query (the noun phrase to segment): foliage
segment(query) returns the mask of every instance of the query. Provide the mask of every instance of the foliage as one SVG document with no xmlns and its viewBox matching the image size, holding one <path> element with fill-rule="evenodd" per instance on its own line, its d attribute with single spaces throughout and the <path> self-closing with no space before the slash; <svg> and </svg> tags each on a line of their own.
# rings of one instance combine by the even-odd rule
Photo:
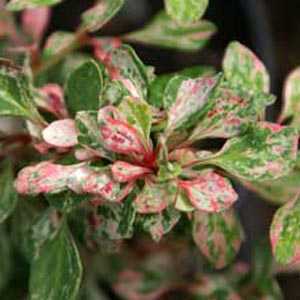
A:
<svg viewBox="0 0 300 300">
<path fill-rule="evenodd" d="M 22 45 L 22 51 L 12 58 L 8 51 L 0 61 L 0 115 L 22 119 L 24 126 L 21 134 L 13 135 L 3 132 L 1 136 L 1 157 L 8 157 L 1 164 L 0 188 L 2 192 L 0 206 L 2 270 L 0 277 L 0 297 L 5 294 L 18 262 L 14 263 L 10 255 L 16 255 L 30 265 L 30 273 L 28 299 L 105 299 L 97 283 L 99 279 L 123 299 L 158 299 L 168 292 L 181 288 L 192 299 L 283 299 L 280 290 L 272 275 L 272 259 L 260 249 L 254 256 L 252 269 L 244 263 L 232 264 L 245 237 L 240 220 L 234 206 L 239 199 L 234 184 L 241 183 L 271 201 L 285 205 L 275 214 L 270 234 L 273 252 L 279 263 L 294 263 L 299 261 L 299 157 L 298 153 L 299 117 L 299 70 L 294 71 L 287 79 L 284 92 L 285 104 L 277 124 L 265 120 L 265 111 L 276 99 L 270 92 L 270 77 L 264 64 L 250 49 L 238 42 L 231 42 L 225 52 L 222 68 L 218 73 L 208 66 L 199 66 L 169 74 L 157 75 L 153 67 L 144 64 L 132 47 L 123 42 L 139 43 L 176 50 L 199 51 L 216 31 L 215 25 L 203 18 L 209 0 L 193 1 L 165 0 L 166 11 L 161 11 L 143 28 L 117 38 L 92 35 L 110 21 L 123 8 L 124 0 L 98 1 L 81 16 L 81 23 L 76 32 L 54 32 L 42 43 L 50 15 L 50 7 L 62 1 L 11 0 L 0 13 L 0 26 L 3 18 L 6 30 L 0 31 L 0 39 L 10 42 L 8 49 Z M 188 257 L 195 265 L 191 280 L 187 281 L 186 271 L 179 266 L 180 257 Z M 9 11 L 22 10 L 19 24 Z M 119 255 L 98 254 L 97 248 L 103 252 L 123 250 Z M 212 268 L 225 269 L 223 273 L 212 274 Z M 216 138 L 225 142 L 220 146 L 213 146 Z M 82 280 L 83 266 L 87 274 Z M 149 243 L 149 236 L 158 244 Z M 267 273 L 264 278 L 261 272 L 263 268 Z"/>
</svg>

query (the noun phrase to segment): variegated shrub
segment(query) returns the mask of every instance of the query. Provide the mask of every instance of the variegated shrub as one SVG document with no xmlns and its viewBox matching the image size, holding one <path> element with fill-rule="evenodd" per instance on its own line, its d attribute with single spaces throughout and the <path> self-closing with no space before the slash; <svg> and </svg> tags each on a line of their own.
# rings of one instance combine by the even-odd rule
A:
<svg viewBox="0 0 300 300">
<path fill-rule="evenodd" d="M 268 122 L 265 118 L 266 107 L 274 103 L 275 98 L 270 92 L 270 77 L 264 65 L 254 53 L 239 42 L 231 42 L 225 52 L 222 69 L 217 71 L 209 67 L 198 66 L 171 74 L 157 75 L 153 67 L 145 65 L 127 42 L 140 43 L 186 51 L 196 51 L 203 47 L 216 30 L 212 23 L 201 19 L 208 5 L 208 0 L 194 1 L 165 0 L 166 12 L 162 11 L 144 28 L 118 37 L 103 37 L 90 34 L 103 27 L 123 6 L 124 0 L 97 1 L 94 6 L 82 14 L 81 23 L 76 32 L 54 32 L 42 43 L 51 12 L 49 7 L 62 1 L 11 0 L 0 13 L 0 24 L 4 24 L 0 37 L 5 37 L 6 49 L 19 48 L 0 60 L 0 115 L 23 120 L 24 129 L 18 134 L 3 133 L 1 140 L 1 156 L 7 158 L 2 166 L 0 212 L 0 221 L 8 220 L 8 225 L 18 240 L 18 249 L 31 265 L 29 295 L 31 300 L 71 300 L 77 297 L 82 277 L 80 253 L 89 269 L 88 249 L 120 249 L 126 239 L 143 239 L 143 233 L 148 233 L 156 243 L 173 230 L 175 236 L 185 226 L 184 235 L 193 238 L 198 249 L 211 265 L 218 269 L 225 267 L 234 260 L 245 236 L 234 207 L 239 198 L 234 185 L 241 183 L 270 200 L 286 204 L 276 214 L 271 231 L 271 240 L 275 255 L 280 262 L 288 263 L 300 260 L 300 238 L 297 231 L 300 220 L 299 199 L 299 162 L 297 158 L 299 121 L 300 78 L 298 69 L 289 76 L 285 89 L 286 103 L 278 123 Z M 147 289 L 147 275 L 145 270 L 124 270 L 118 273 L 113 289 L 125 299 L 157 299 L 174 285 L 174 279 L 159 277 L 156 288 Z M 224 279 L 208 276 L 186 287 L 188 293 L 202 299 L 213 296 L 220 289 L 228 299 L 242 299 L 230 278 Z M 280 298 L 277 285 L 271 280 L 271 271 L 266 278 L 268 289 L 255 277 L 255 282 L 262 295 Z M 20 29 L 16 29 L 11 11 L 22 9 Z M 89 274 L 84 281 L 84 289 L 97 289 Z M 82 48 L 91 50 L 92 55 L 79 52 Z M 249 271 L 241 271 L 243 277 Z"/>
</svg>

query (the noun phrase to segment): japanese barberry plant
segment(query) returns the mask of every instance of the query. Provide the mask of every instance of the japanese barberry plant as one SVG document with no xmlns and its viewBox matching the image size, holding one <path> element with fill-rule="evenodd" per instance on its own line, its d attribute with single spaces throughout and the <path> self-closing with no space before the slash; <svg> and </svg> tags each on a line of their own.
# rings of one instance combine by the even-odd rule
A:
<svg viewBox="0 0 300 300">
<path fill-rule="evenodd" d="M 1 256 L 0 299 L 20 299 L 26 295 L 32 300 L 109 299 L 100 292 L 99 280 L 123 299 L 161 299 L 166 292 L 176 289 L 184 290 L 185 299 L 282 299 L 278 285 L 273 279 L 274 267 L 266 246 L 257 249 L 251 268 L 242 262 L 231 265 L 245 237 L 234 206 L 238 198 L 235 185 L 241 183 L 272 202 L 283 205 L 275 215 L 270 234 L 273 253 L 279 263 L 294 263 L 300 260 L 300 237 L 298 229 L 300 221 L 298 138 L 299 127 L 300 73 L 298 69 L 288 77 L 284 92 L 285 104 L 277 123 L 265 121 L 266 108 L 277 99 L 270 92 L 270 77 L 264 65 L 253 52 L 237 41 L 230 43 L 225 51 L 222 68 L 217 71 L 210 67 L 197 66 L 170 74 L 157 75 L 154 68 L 143 63 L 129 43 L 163 47 L 180 51 L 199 51 L 217 30 L 212 23 L 202 19 L 208 5 L 208 0 L 188 1 L 165 0 L 165 11 L 160 12 L 142 29 L 116 37 L 109 37 L 96 34 L 124 6 L 124 0 L 101 0 L 81 15 L 81 23 L 75 32 L 53 32 L 43 43 L 43 37 L 50 19 L 52 5 L 59 4 L 59 0 L 12 0 L 7 3 L 0 1 L 0 49 L 3 57 L 0 61 L 0 116 L 11 117 L 22 127 L 18 132 L 3 132 L 1 136 L 1 153 L 2 163 L 0 212 L 1 230 L 0 252 Z M 9 291 L 19 262 L 29 266 L 29 289 Z M 189 256 L 197 268 L 187 277 L 188 271 L 177 264 L 180 256 Z M 230 265 L 223 274 L 204 273 L 210 268 L 222 269 Z M 99 250 L 117 252 L 112 255 L 99 254 Z M 21 11 L 18 23 L 12 11 Z M 147 234 L 154 240 L 151 244 Z M 20 262 L 12 259 L 13 254 Z"/>
</svg>

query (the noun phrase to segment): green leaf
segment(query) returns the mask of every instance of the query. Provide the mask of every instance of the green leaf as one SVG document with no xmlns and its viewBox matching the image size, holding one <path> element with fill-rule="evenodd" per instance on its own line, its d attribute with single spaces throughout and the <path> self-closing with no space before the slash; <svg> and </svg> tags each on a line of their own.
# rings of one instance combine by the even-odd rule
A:
<svg viewBox="0 0 300 300">
<path fill-rule="evenodd" d="M 225 77 L 230 83 L 234 87 L 240 88 L 244 90 L 248 90 L 257 93 L 262 93 L 260 92 L 268 93 L 270 89 L 270 78 L 268 73 L 265 67 L 261 61 L 247 48 L 238 42 L 231 42 L 227 48 L 225 56 L 223 62 L 223 66 Z"/>
<path fill-rule="evenodd" d="M 67 106 L 70 112 L 74 115 L 79 111 L 86 110 L 98 110 L 100 107 L 100 98 L 103 86 L 103 76 L 101 70 L 96 62 L 92 60 L 86 62 L 81 65 L 71 73 L 67 81 L 66 90 L 66 100 Z"/>
<path fill-rule="evenodd" d="M 232 262 L 239 250 L 243 237 L 243 231 L 233 209 L 232 209 L 219 213 L 207 213 L 199 211 L 194 212 L 193 217 L 193 238 L 199 249 L 206 258 L 212 263 L 215 268 L 222 268 Z"/>
<path fill-rule="evenodd" d="M 256 95 L 254 96 L 240 90 L 229 88 L 227 83 L 221 83 L 214 91 L 213 96 L 212 96 L 204 109 L 205 113 L 189 137 L 188 142 L 191 144 L 198 140 L 206 138 L 229 138 L 240 134 L 245 126 L 250 123 L 254 123 L 258 121 L 260 117 L 264 114 L 266 106 L 272 104 L 275 99 L 272 95 L 268 96 L 269 95 Z"/>
<path fill-rule="evenodd" d="M 16 11 L 25 9 L 29 9 L 46 6 L 52 6 L 61 2 L 63 1 L 61 0 L 12 0 L 6 5 L 7 9 L 14 11 Z"/>
<path fill-rule="evenodd" d="M 0 176 L 0 192 L 1 196 L 0 203 L 0 223 L 1 223 L 7 219 L 11 214 L 14 210 L 16 206 L 18 200 L 18 196 L 14 187 L 14 180 L 13 167 L 11 162 L 9 161 L 5 161 L 2 172 Z"/>
<path fill-rule="evenodd" d="M 163 211 L 163 212 L 156 214 L 150 214 L 142 216 L 140 216 L 139 223 L 141 227 L 145 232 L 149 233 L 154 241 L 159 242 L 164 235 L 170 232 L 173 228 L 179 221 L 181 216 L 180 212 L 175 209 L 174 207 L 170 206 Z"/>
<path fill-rule="evenodd" d="M 45 44 L 45 46 L 42 53 L 42 58 L 45 62 L 46 61 L 52 57 L 63 51 L 72 47 L 76 42 L 76 38 L 74 34 L 70 32 L 61 31 L 57 31 L 57 32 L 52 33 L 48 38 Z"/>
<path fill-rule="evenodd" d="M 178 76 L 187 77 L 190 79 L 192 79 L 204 76 L 212 76 L 215 72 L 213 68 L 206 66 L 197 66 L 193 67 L 187 68 L 181 71 L 173 73 L 160 75 L 155 78 L 151 83 L 149 87 L 149 96 L 147 100 L 150 104 L 160 108 L 165 106 L 164 95 L 166 95 L 166 88 L 174 76 Z"/>
<path fill-rule="evenodd" d="M 280 115 L 279 120 L 281 122 L 291 119 L 290 125 L 296 127 L 294 128 L 300 129 L 300 68 L 296 69 L 290 73 L 285 82 L 284 92 L 283 93 L 284 99 L 284 103 L 282 111 Z"/>
<path fill-rule="evenodd" d="M 168 123 L 166 131 L 168 136 L 172 131 L 177 129 L 192 125 L 197 121 L 202 112 L 202 108 L 204 107 L 208 100 L 210 94 L 216 85 L 218 81 L 218 77 L 201 77 L 194 79 L 190 79 L 183 81 L 178 89 L 176 94 L 176 98 L 168 111 Z"/>
<path fill-rule="evenodd" d="M 11 116 L 22 117 L 32 121 L 32 122 L 40 124 L 45 124 L 42 118 L 38 113 L 34 103 L 33 97 L 33 89 L 23 69 L 14 65 L 8 60 L 0 59 L 0 116 Z"/>
<path fill-rule="evenodd" d="M 103 145 L 101 137 L 97 120 L 97 111 L 81 111 L 76 114 L 75 122 L 78 133 L 78 141 L 81 146 L 86 149 L 90 149 L 94 150 L 96 154 L 100 156 L 111 160 L 114 158 L 114 154 L 106 150 Z"/>
<path fill-rule="evenodd" d="M 123 100 L 119 106 L 119 110 L 124 116 L 127 122 L 137 129 L 141 137 L 146 145 L 149 145 L 149 143 L 152 121 L 152 111 L 150 106 L 144 101 L 129 97 L 128 97 Z"/>
<path fill-rule="evenodd" d="M 40 251 L 40 255 L 34 260 L 31 267 L 30 284 L 30 300 L 55 300 L 59 299 L 64 300 L 75 300 L 79 289 L 82 275 L 82 266 L 77 248 L 74 241 L 69 232 L 66 224 L 63 224 L 56 236 L 52 239 L 46 242 Z"/>
<path fill-rule="evenodd" d="M 82 28 L 91 32 L 99 30 L 102 27 L 114 17 L 122 7 L 124 3 L 124 0 L 102 0 L 97 2 L 95 6 L 83 13 L 82 18 Z"/>
<path fill-rule="evenodd" d="M 208 6 L 209 2 L 208 0 L 184 0 L 186 1 L 178 0 L 165 0 L 166 10 L 167 12 L 172 18 L 180 23 L 192 23 L 198 21 L 204 14 Z"/>
<path fill-rule="evenodd" d="M 123 239 L 130 239 L 133 235 L 134 229 L 133 225 L 135 220 L 136 214 L 136 210 L 133 204 L 133 198 L 134 192 L 126 200 L 123 205 L 119 203 L 109 204 L 105 204 L 101 205 L 98 209 L 98 215 L 101 225 L 96 229 L 95 233 L 95 237 L 102 239 L 118 240 Z"/>
<path fill-rule="evenodd" d="M 300 256 L 300 236 L 299 232 L 300 218 L 300 201 L 299 196 L 293 200 L 287 203 L 279 209 L 277 211 L 273 219 L 271 227 L 270 236 L 273 252 L 276 259 L 279 263 L 286 264 L 295 263 L 299 262 Z"/>
<path fill-rule="evenodd" d="M 237 178 L 253 181 L 273 180 L 284 176 L 291 172 L 295 164 L 297 152 L 298 135 L 295 129 L 290 127 L 285 127 L 275 124 L 265 122 L 261 122 L 251 126 L 243 136 L 231 139 L 226 143 L 221 151 L 208 161 L 220 167 Z"/>
<path fill-rule="evenodd" d="M 0 244 L 0 257 L 1 255 L 0 266 L 1 271 L 0 274 L 0 292 L 5 288 L 11 278 L 12 272 L 13 263 L 12 256 L 11 242 L 7 233 L 6 230 L 2 224 L 0 227 L 0 237 L 1 235 Z"/>
<path fill-rule="evenodd" d="M 159 12 L 151 22 L 142 29 L 126 34 L 123 38 L 128 41 L 132 42 L 141 43 L 147 45 L 155 46 L 186 51 L 197 51 L 205 46 L 212 35 L 216 32 L 216 28 L 214 24 L 208 21 L 204 20 L 199 21 L 189 26 L 178 26 L 165 12 Z"/>
<path fill-rule="evenodd" d="M 147 98 L 147 94 L 148 86 L 152 80 L 152 76 L 149 77 L 149 73 L 147 68 L 139 58 L 135 52 L 129 45 L 124 45 L 120 47 L 115 49 L 111 52 L 111 56 L 109 64 L 109 67 L 113 69 L 115 73 L 111 74 L 112 79 L 119 80 L 130 93 L 134 97 L 145 99 Z"/>
</svg>

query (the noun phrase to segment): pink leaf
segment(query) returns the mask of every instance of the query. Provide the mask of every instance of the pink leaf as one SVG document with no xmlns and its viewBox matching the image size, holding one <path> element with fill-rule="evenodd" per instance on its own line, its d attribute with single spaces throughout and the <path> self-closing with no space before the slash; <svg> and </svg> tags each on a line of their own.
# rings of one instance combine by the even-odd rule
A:
<svg viewBox="0 0 300 300">
<path fill-rule="evenodd" d="M 142 177 L 147 174 L 152 173 L 152 170 L 150 169 L 134 165 L 131 164 L 126 162 L 120 161 L 118 161 L 113 164 L 111 168 L 114 179 L 119 182 L 126 182 L 133 181 L 137 179 Z"/>
<path fill-rule="evenodd" d="M 42 134 L 44 139 L 47 143 L 56 147 L 71 147 L 75 146 L 78 142 L 77 138 L 77 134 L 74 120 L 70 119 L 66 119 L 62 120 L 56 121 L 50 124 L 47 128 L 43 130 Z"/>
<path fill-rule="evenodd" d="M 220 212 L 229 208 L 237 200 L 238 196 L 227 179 L 210 170 L 208 170 L 199 175 L 199 177 L 194 180 L 190 181 L 180 181 L 179 185 L 187 194 L 189 199 L 195 208 L 208 212 Z"/>
<path fill-rule="evenodd" d="M 75 170 L 69 177 L 68 184 L 67 184 L 70 189 L 76 193 L 81 194 L 91 194 L 101 196 L 104 200 L 111 201 L 116 201 L 120 188 L 119 184 L 114 181 L 111 177 L 110 174 L 104 171 L 96 171 L 86 166 L 82 166 L 82 167 Z"/>
<path fill-rule="evenodd" d="M 26 33 L 34 39 L 32 40 L 39 42 L 42 38 L 46 30 L 49 23 L 51 12 L 50 8 L 44 7 L 40 7 L 42 8 L 28 9 L 23 12 L 21 17 L 22 27 L 25 32 Z"/>
<path fill-rule="evenodd" d="M 43 162 L 33 166 L 27 167 L 21 170 L 18 175 L 15 184 L 16 189 L 18 193 L 26 195 L 36 195 L 42 193 L 56 193 L 61 191 L 66 188 L 68 178 L 71 173 L 74 169 L 74 166 L 63 166 L 51 163 L 52 162 Z"/>
<path fill-rule="evenodd" d="M 98 117 L 100 124 L 100 130 L 103 140 L 104 145 L 107 150 L 121 154 L 125 154 L 130 156 L 135 155 L 141 155 L 148 156 L 142 142 L 136 129 L 131 126 L 127 123 L 113 118 L 113 117 L 108 114 L 115 111 L 115 108 L 109 107 L 105 107 L 99 111 Z"/>
<path fill-rule="evenodd" d="M 68 113 L 66 107 L 62 88 L 59 85 L 55 84 L 47 84 L 40 89 L 40 91 L 43 97 L 38 103 L 39 107 L 53 114 L 58 118 L 68 118 Z"/>
</svg>

